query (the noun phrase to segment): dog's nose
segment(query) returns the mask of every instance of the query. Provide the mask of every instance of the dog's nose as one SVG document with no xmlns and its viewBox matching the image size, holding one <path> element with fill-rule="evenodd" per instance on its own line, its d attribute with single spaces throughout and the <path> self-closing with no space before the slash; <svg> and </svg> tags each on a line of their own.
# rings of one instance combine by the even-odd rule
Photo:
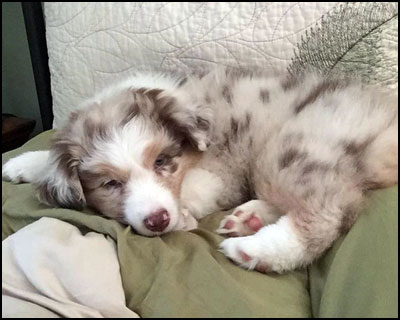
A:
<svg viewBox="0 0 400 320">
<path fill-rule="evenodd" d="M 168 211 L 164 209 L 160 209 L 152 213 L 143 221 L 146 228 L 150 230 L 150 231 L 159 232 L 163 231 L 168 225 L 170 221 L 170 217 Z"/>
</svg>

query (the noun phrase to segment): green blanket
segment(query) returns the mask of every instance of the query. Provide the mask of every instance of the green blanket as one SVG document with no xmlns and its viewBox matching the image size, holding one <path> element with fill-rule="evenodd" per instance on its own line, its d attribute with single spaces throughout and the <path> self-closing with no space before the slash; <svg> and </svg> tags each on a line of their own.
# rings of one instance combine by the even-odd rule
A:
<svg viewBox="0 0 400 320">
<path fill-rule="evenodd" d="M 397 317 L 398 313 L 397 211 L 398 187 L 374 192 L 365 211 L 349 234 L 339 239 L 326 255 L 307 269 L 282 275 L 272 274 L 267 275 L 256 272 L 243 270 L 229 261 L 216 248 L 224 238 L 214 232 L 225 212 L 216 213 L 203 219 L 198 229 L 190 232 L 173 232 L 153 239 L 135 234 L 131 228 L 99 215 L 87 209 L 82 212 L 72 210 L 51 208 L 39 203 L 30 184 L 13 185 L 3 181 L 2 201 L 2 239 L 43 216 L 55 217 L 76 225 L 83 232 L 94 231 L 110 236 L 116 241 L 127 306 L 143 317 L 351 317 Z M 3 163 L 10 158 L 23 152 L 47 149 L 53 132 L 47 131 L 36 137 L 19 149 L 3 154 Z"/>
</svg>

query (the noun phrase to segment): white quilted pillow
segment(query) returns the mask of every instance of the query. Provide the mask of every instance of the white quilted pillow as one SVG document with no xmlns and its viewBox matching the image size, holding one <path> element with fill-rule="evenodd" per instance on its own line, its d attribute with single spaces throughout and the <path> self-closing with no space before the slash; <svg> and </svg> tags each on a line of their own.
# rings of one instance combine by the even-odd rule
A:
<svg viewBox="0 0 400 320">
<path fill-rule="evenodd" d="M 342 3 L 334 2 L 265 2 L 226 2 L 222 3 L 202 2 L 159 3 L 127 2 L 55 3 L 48 2 L 44 4 L 53 100 L 54 127 L 59 127 L 64 123 L 71 111 L 77 108 L 86 99 L 102 88 L 122 77 L 127 77 L 137 71 L 153 70 L 180 71 L 211 67 L 218 64 L 235 67 L 246 67 L 269 68 L 284 70 L 294 63 L 294 58 L 301 62 L 298 66 L 306 60 L 316 60 L 312 57 L 308 58 L 301 46 L 307 43 L 307 38 L 312 30 L 330 33 L 324 29 L 322 16 L 334 20 L 340 13 Z M 336 56 L 345 56 L 339 52 Z M 369 25 L 364 28 L 373 28 Z"/>
</svg>

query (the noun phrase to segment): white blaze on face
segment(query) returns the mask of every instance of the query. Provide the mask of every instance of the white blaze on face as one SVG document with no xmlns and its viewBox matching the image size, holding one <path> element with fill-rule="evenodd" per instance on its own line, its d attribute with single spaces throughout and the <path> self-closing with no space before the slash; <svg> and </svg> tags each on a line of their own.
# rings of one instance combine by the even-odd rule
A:
<svg viewBox="0 0 400 320">
<path fill-rule="evenodd" d="M 150 174 L 146 177 L 144 176 L 137 180 L 133 180 L 128 183 L 127 189 L 128 195 L 125 202 L 124 214 L 127 221 L 138 233 L 145 235 L 157 235 L 161 232 L 154 232 L 147 229 L 144 224 L 143 221 L 153 213 L 161 209 L 167 210 L 170 218 L 170 221 L 168 225 L 162 232 L 163 234 L 172 230 L 178 222 L 179 214 L 177 202 L 171 192 L 156 181 L 155 176 Z"/>
</svg>

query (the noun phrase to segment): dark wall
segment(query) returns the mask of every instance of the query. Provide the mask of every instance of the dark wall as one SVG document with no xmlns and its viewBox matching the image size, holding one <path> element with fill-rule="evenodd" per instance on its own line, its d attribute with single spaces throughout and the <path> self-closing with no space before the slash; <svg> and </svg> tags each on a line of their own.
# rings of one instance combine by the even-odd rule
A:
<svg viewBox="0 0 400 320">
<path fill-rule="evenodd" d="M 36 126 L 33 133 L 35 135 L 43 131 L 32 68 L 24 22 L 21 4 L 20 2 L 2 2 L 2 113 L 10 113 L 24 118 L 36 120 Z"/>
</svg>

